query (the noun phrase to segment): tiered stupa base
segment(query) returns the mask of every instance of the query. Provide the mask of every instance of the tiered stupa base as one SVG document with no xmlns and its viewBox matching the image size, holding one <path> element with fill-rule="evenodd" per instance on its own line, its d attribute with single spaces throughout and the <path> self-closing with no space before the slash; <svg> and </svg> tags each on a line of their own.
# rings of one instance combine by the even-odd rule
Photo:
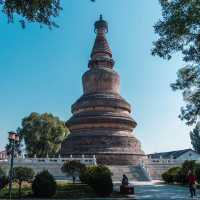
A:
<svg viewBox="0 0 200 200">
<path fill-rule="evenodd" d="M 97 164 L 114 165 L 136 165 L 140 163 L 144 156 L 144 152 L 141 150 L 140 143 L 135 137 L 125 136 L 119 136 L 110 134 L 102 135 L 102 133 L 95 132 L 87 133 L 82 134 L 74 133 L 66 139 L 63 145 L 64 147 L 61 155 L 68 156 L 71 154 L 75 155 L 79 157 L 84 154 L 86 157 L 95 155 L 97 160 Z M 120 134 L 124 135 L 122 134 L 127 135 L 127 133 L 121 133 Z M 114 133 L 117 134 L 117 132 Z"/>
</svg>

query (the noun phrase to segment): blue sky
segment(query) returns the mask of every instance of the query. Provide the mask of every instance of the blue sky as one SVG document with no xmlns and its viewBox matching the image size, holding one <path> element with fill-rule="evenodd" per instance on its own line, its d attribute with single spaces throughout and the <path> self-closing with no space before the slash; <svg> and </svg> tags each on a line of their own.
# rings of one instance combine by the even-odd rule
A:
<svg viewBox="0 0 200 200">
<path fill-rule="evenodd" d="M 60 26 L 60 28 L 51 30 L 47 28 L 41 28 L 36 24 L 29 24 L 25 30 L 22 30 L 17 22 L 12 25 L 8 25 L 4 17 L 0 22 L 1 49 L 0 58 L 0 149 L 3 149 L 7 141 L 7 132 L 15 129 L 20 126 L 21 119 L 33 112 L 50 112 L 59 117 L 63 120 L 67 120 L 70 116 L 70 109 L 71 105 L 82 93 L 81 76 L 87 69 L 88 60 L 95 37 L 93 25 L 99 14 L 103 14 L 104 19 L 108 20 L 109 26 L 109 32 L 107 36 L 113 52 L 113 56 L 116 62 L 115 67 L 121 77 L 121 95 L 128 100 L 132 106 L 133 110 L 132 114 L 138 125 L 135 131 L 135 135 L 142 141 L 142 146 L 146 153 L 188 148 L 190 147 L 189 130 L 178 118 L 180 107 L 184 105 L 181 94 L 173 92 L 169 86 L 176 78 L 177 69 L 184 65 L 179 56 L 175 55 L 171 61 L 165 61 L 160 58 L 151 56 L 150 51 L 152 47 L 152 41 L 156 39 L 153 29 L 154 23 L 158 20 L 161 15 L 161 9 L 157 0 L 99 0 L 95 3 L 92 3 L 88 0 L 62 0 L 63 11 L 56 21 Z"/>
</svg>

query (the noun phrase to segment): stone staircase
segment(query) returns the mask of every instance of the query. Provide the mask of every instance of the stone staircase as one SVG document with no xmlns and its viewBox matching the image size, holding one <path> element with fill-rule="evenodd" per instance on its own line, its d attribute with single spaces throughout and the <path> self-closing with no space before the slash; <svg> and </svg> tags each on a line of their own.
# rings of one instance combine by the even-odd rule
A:
<svg viewBox="0 0 200 200">
<path fill-rule="evenodd" d="M 121 183 L 122 177 L 123 173 L 124 175 L 125 173 L 129 180 L 130 181 L 150 181 L 150 178 L 141 166 L 132 166 L 128 165 L 130 166 L 108 166 L 111 171 L 112 171 L 113 175 L 112 177 L 113 181 L 120 181 Z"/>
</svg>

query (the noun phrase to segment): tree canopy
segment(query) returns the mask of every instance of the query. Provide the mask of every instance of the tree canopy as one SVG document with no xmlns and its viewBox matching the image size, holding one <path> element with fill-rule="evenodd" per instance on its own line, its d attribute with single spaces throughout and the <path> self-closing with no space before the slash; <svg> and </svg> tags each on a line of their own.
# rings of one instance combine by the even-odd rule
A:
<svg viewBox="0 0 200 200">
<path fill-rule="evenodd" d="M 42 26 L 47 26 L 50 28 L 54 27 L 58 27 L 59 26 L 55 23 L 54 19 L 59 16 L 60 12 L 62 9 L 61 4 L 61 0 L 0 0 L 0 7 L 3 14 L 7 17 L 8 21 L 8 23 L 12 23 L 16 20 L 21 24 L 23 28 L 25 27 L 27 23 L 39 23 L 41 27 Z M 95 0 L 91 0 L 89 1 L 95 2 Z"/>
<path fill-rule="evenodd" d="M 8 177 L 7 177 L 5 172 L 1 167 L 0 165 L 0 192 L 8 183 Z"/>
<path fill-rule="evenodd" d="M 48 155 L 53 155 L 58 154 L 61 146 L 62 141 L 64 140 L 68 133 L 68 129 L 65 127 L 65 123 L 58 118 L 48 113 L 40 114 L 36 113 L 32 113 L 27 117 L 25 117 L 22 121 L 22 126 L 20 129 L 20 133 L 23 137 L 26 148 L 28 155 L 33 157 L 35 155 L 39 157 L 45 157 Z"/>
<path fill-rule="evenodd" d="M 178 90 L 182 91 L 183 96 L 186 103 L 185 107 L 181 107 L 181 114 L 179 115 L 180 119 L 185 121 L 187 125 L 196 125 L 199 120 L 200 112 L 200 0 L 159 0 L 162 8 L 162 18 L 155 24 L 154 28 L 155 32 L 160 37 L 153 44 L 152 55 L 156 55 L 162 58 L 167 59 L 171 59 L 173 54 L 178 52 L 182 54 L 182 58 L 185 64 L 177 73 L 177 78 L 176 82 L 171 84 L 172 90 Z M 195 137 L 191 137 L 192 140 Z M 194 146 L 194 147 L 196 151 L 196 147 Z"/>
<path fill-rule="evenodd" d="M 62 167 L 61 169 L 63 173 L 64 173 L 68 176 L 71 176 L 73 180 L 73 183 L 75 183 L 76 177 L 79 176 L 81 171 L 85 169 L 85 165 L 81 163 L 78 161 L 73 160 L 71 161 L 65 162 Z"/>
<path fill-rule="evenodd" d="M 16 20 L 20 22 L 23 28 L 28 23 L 39 23 L 40 25 L 44 25 L 49 27 L 50 28 L 57 26 L 57 25 L 54 20 L 54 18 L 58 16 L 62 8 L 60 4 L 60 0 L 0 0 L 0 5 L 2 13 L 7 16 L 8 22 L 8 23 L 12 23 Z"/>
</svg>

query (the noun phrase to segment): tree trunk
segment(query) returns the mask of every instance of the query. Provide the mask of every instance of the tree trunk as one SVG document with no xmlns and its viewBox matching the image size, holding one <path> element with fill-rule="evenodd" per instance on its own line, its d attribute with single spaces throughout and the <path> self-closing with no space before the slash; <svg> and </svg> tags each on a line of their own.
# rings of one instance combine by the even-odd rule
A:
<svg viewBox="0 0 200 200">
<path fill-rule="evenodd" d="M 21 190 L 22 182 L 20 180 L 19 185 L 19 198 L 21 198 Z"/>
<path fill-rule="evenodd" d="M 74 175 L 73 177 L 73 184 L 75 184 L 75 181 L 76 177 Z"/>
</svg>

